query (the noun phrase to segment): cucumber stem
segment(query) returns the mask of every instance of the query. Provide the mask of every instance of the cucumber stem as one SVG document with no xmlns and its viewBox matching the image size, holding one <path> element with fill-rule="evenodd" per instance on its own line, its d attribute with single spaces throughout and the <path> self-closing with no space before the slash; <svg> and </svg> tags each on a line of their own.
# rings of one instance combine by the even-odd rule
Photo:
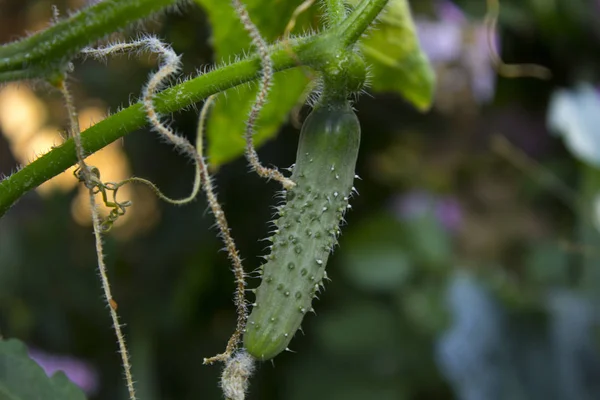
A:
<svg viewBox="0 0 600 400">
<path fill-rule="evenodd" d="M 349 16 L 339 27 L 339 36 L 340 44 L 346 48 L 354 45 L 363 34 L 373 23 L 373 22 L 387 4 L 389 0 L 363 0 L 352 12 Z"/>
</svg>

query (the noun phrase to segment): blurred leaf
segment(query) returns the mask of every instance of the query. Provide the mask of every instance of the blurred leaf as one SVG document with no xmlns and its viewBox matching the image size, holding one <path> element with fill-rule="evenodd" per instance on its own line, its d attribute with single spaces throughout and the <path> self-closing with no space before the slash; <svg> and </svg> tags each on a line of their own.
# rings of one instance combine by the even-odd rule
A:
<svg viewBox="0 0 600 400">
<path fill-rule="evenodd" d="M 569 261 L 567 253 L 552 241 L 540 243 L 531 247 L 531 249 L 526 261 L 527 274 L 530 282 L 534 284 L 549 285 L 560 285 L 568 281 L 568 263 Z"/>
<path fill-rule="evenodd" d="M 431 335 L 439 334 L 447 325 L 449 318 L 444 302 L 445 287 L 441 285 L 437 285 L 433 282 L 427 282 L 427 283 L 408 288 L 399 292 L 398 301 L 400 307 L 404 312 L 412 327 L 420 333 Z"/>
<path fill-rule="evenodd" d="M 386 244 L 381 244 L 374 242 L 368 242 L 361 246 L 350 247 L 344 254 L 347 258 L 344 264 L 344 270 L 347 274 L 348 278 L 357 286 L 364 290 L 377 291 L 393 291 L 409 278 L 411 270 L 411 261 L 407 254 L 398 246 L 394 246 Z"/>
<path fill-rule="evenodd" d="M 430 211 L 418 217 L 406 220 L 403 225 L 407 242 L 407 247 L 411 252 L 415 260 L 435 268 L 441 268 L 444 270 L 451 264 L 453 255 L 451 239 L 449 234 L 442 225 Z"/>
<path fill-rule="evenodd" d="M 363 354 L 371 354 L 382 351 L 387 353 L 393 350 L 395 342 L 394 315 L 380 304 L 365 301 L 347 305 L 343 309 L 328 314 L 319 318 L 316 328 L 316 335 L 323 346 L 329 352 L 342 355 Z"/>
<path fill-rule="evenodd" d="M 425 111 L 429 109 L 433 101 L 435 88 L 435 73 L 426 56 L 420 46 L 407 0 L 391 0 L 375 29 L 369 32 L 367 38 L 361 41 L 361 47 L 367 61 L 371 66 L 371 86 L 374 91 L 381 92 L 396 91 L 420 110 Z M 352 0 L 348 2 L 356 6 L 359 0 Z"/>
<path fill-rule="evenodd" d="M 215 49 L 217 59 L 225 59 L 233 55 L 238 54 L 250 47 L 251 41 L 249 37 L 235 13 L 230 1 L 214 0 L 194 0 L 197 4 L 204 8 L 212 26 L 212 43 Z M 295 9 L 301 4 L 303 0 L 272 0 L 267 8 L 265 0 L 244 0 L 243 2 L 253 22 L 259 29 L 263 37 L 270 42 L 280 38 Z M 293 32 L 300 32 L 312 26 L 320 7 L 314 6 L 299 15 Z M 276 8 L 277 12 L 273 12 Z"/>
<path fill-rule="evenodd" d="M 11 339 L 0 342 L 0 399 L 23 400 L 39 399 L 50 400 L 76 400 L 85 399 L 84 393 L 61 372 L 54 374 L 51 378 L 47 376 L 43 369 L 29 357 L 26 346 L 17 339 Z"/>
<path fill-rule="evenodd" d="M 362 400 L 366 399 L 389 400 L 406 400 L 411 398 L 406 387 L 411 383 L 408 378 L 401 380 L 398 375 L 389 372 L 389 368 L 393 371 L 390 360 L 378 360 L 368 356 L 350 363 L 342 359 L 324 356 L 322 352 L 314 351 L 310 353 L 304 353 L 304 357 L 296 360 L 288 366 L 289 370 L 285 375 L 285 390 L 279 398 L 287 400 Z M 388 351 L 387 356 L 394 357 Z"/>
<path fill-rule="evenodd" d="M 218 166 L 243 154 L 245 142 L 243 136 L 246 126 L 245 122 L 256 94 L 256 88 L 245 86 L 226 91 L 227 100 L 221 99 L 214 108 L 207 124 L 208 148 L 208 156 L 213 166 Z M 298 102 L 309 80 L 301 70 L 297 70 L 276 74 L 266 105 L 260 114 L 255 135 L 255 146 L 257 147 L 275 136 L 282 124 L 286 122 L 289 113 Z M 227 62 L 233 56 L 251 48 L 251 40 L 236 15 L 229 1 L 215 0 L 194 0 L 200 5 L 204 7 L 212 26 L 213 35 L 212 41 L 216 54 L 216 59 Z M 244 3 L 253 21 L 267 41 L 273 41 L 280 38 L 293 12 L 303 0 L 275 0 L 268 8 L 262 0 L 246 0 Z M 313 6 L 310 10 L 300 15 L 296 25 L 296 31 L 310 26 L 318 8 Z"/>
<path fill-rule="evenodd" d="M 526 282 L 516 279 L 506 272 L 500 265 L 486 267 L 487 273 L 482 274 L 484 281 L 494 292 L 504 307 L 513 311 L 538 313 L 545 308 L 544 301 L 544 297 L 542 288 L 532 285 L 528 285 Z"/>
<path fill-rule="evenodd" d="M 412 263 L 409 255 L 406 251 L 402 238 L 402 224 L 394 218 L 386 215 L 366 219 L 361 225 L 353 227 L 343 238 L 343 272 L 354 285 L 364 290 L 379 292 L 388 292 L 397 290 L 409 277 L 412 270 Z"/>
<path fill-rule="evenodd" d="M 600 242 L 600 169 L 596 166 L 592 166 L 588 164 L 582 164 L 579 169 L 579 185 L 578 198 L 580 207 L 578 211 L 577 220 L 577 227 L 578 231 L 577 240 L 577 245 L 580 249 L 578 258 L 582 269 L 578 281 L 579 286 L 587 291 L 597 296 L 600 285 L 600 270 L 598 267 L 598 260 L 599 258 L 597 250 Z"/>
<path fill-rule="evenodd" d="M 588 84 L 580 84 L 577 88 L 568 90 L 561 89 L 554 92 L 552 96 L 548 110 L 547 121 L 549 128 L 561 134 L 573 156 L 587 163 L 600 167 L 600 135 L 598 135 L 598 127 L 600 127 L 600 94 L 595 88 Z"/>
</svg>

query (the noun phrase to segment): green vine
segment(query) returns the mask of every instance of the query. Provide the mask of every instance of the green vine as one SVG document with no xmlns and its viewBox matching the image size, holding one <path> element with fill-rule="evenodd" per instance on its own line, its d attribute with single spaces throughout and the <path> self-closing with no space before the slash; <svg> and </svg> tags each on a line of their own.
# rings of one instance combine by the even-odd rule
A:
<svg viewBox="0 0 600 400">
<path fill-rule="evenodd" d="M 363 0 L 344 23 L 337 29 L 323 33 L 289 40 L 285 45 L 279 43 L 269 46 L 275 72 L 297 67 L 299 60 L 301 64 L 318 68 L 329 61 L 339 62 L 332 52 L 333 48 L 341 49 L 352 44 L 363 34 L 389 0 Z M 259 78 L 261 67 L 260 58 L 256 55 L 252 55 L 232 64 L 225 65 L 165 90 L 156 96 L 155 102 L 156 110 L 162 114 L 169 114 L 198 102 L 212 95 Z M 0 182 L 0 217 L 4 214 L 21 196 L 48 180 L 66 170 L 77 162 L 74 140 L 70 139 L 63 143 Z M 94 153 L 116 140 L 146 125 L 147 120 L 141 103 L 137 103 L 110 116 L 82 133 L 82 143 L 86 154 Z M 35 35 L 25 39 L 39 44 L 43 40 Z M 81 15 L 90 15 L 82 12 L 71 18 L 80 22 Z M 0 57 L 8 53 L 5 47 L 0 47 Z M 46 31 L 37 35 L 47 37 Z M 6 46 L 12 49 L 17 43 Z"/>
<path fill-rule="evenodd" d="M 152 15 L 170 6 L 175 6 L 178 0 L 135 0 L 131 1 L 117 0 L 107 0 L 85 9 L 39 33 L 0 47 L 0 82 L 5 81 L 39 78 L 45 78 L 51 81 L 59 81 L 70 60 L 78 54 L 81 49 L 94 42 L 112 33 L 120 30 L 139 20 Z"/>
<path fill-rule="evenodd" d="M 325 6 L 328 23 L 330 27 L 334 27 L 338 25 L 343 21 L 347 14 L 345 5 L 343 1 L 337 0 L 325 0 Z"/>
</svg>

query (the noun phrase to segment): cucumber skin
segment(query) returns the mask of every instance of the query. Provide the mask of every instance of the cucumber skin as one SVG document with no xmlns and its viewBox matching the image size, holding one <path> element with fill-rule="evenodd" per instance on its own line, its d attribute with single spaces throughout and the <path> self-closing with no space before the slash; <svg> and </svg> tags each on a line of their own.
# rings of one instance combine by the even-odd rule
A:
<svg viewBox="0 0 600 400">
<path fill-rule="evenodd" d="M 274 236 L 270 238 L 272 243 L 271 252 L 266 258 L 267 262 L 261 267 L 262 282 L 255 291 L 256 299 L 245 329 L 244 346 L 251 355 L 260 360 L 269 360 L 285 350 L 298 329 L 307 311 L 312 311 L 312 299 L 317 295 L 325 277 L 325 268 L 329 256 L 337 242 L 339 226 L 348 207 L 348 200 L 351 195 L 360 141 L 360 125 L 357 117 L 347 102 L 334 107 L 322 106 L 313 110 L 302 126 L 295 164 L 291 178 L 297 185 L 285 193 L 286 202 L 279 210 L 278 217 L 274 222 L 276 228 Z"/>
</svg>

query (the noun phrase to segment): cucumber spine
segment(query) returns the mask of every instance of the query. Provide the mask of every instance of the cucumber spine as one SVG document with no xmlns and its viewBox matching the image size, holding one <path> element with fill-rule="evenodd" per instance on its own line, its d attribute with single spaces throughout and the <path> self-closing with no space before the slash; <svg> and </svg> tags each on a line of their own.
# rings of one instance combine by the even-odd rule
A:
<svg viewBox="0 0 600 400">
<path fill-rule="evenodd" d="M 360 124 L 349 103 L 345 100 L 315 107 L 304 123 L 301 131 L 296 160 L 291 179 L 296 183 L 295 187 L 285 191 L 285 202 L 278 210 L 270 253 L 260 270 L 262 278 L 260 286 L 254 290 L 256 298 L 244 332 L 244 346 L 251 355 L 260 360 L 271 359 L 286 349 L 308 311 L 312 311 L 312 301 L 318 294 L 327 276 L 325 270 L 328 259 L 336 244 L 345 211 L 350 207 L 348 201 L 352 194 L 355 169 L 360 141 Z"/>
</svg>

